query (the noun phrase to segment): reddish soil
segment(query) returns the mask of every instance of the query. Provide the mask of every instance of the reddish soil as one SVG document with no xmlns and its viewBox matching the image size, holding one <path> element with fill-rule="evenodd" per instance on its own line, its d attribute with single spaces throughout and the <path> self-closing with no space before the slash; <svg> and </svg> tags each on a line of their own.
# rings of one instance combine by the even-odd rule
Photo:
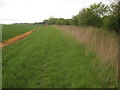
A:
<svg viewBox="0 0 120 90">
<path fill-rule="evenodd" d="M 11 44 L 17 41 L 18 40 L 25 38 L 26 36 L 39 29 L 34 29 L 32 30 L 18 36 L 11 38 L 1 43 L 0 44 L 0 48 L 2 48 Z"/>
</svg>

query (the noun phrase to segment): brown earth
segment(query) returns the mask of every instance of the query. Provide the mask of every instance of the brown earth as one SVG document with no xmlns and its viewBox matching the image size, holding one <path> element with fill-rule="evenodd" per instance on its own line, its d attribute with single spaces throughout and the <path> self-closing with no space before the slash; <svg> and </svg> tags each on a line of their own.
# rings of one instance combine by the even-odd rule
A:
<svg viewBox="0 0 120 90">
<path fill-rule="evenodd" d="M 26 36 L 39 29 L 39 28 L 35 29 L 34 29 L 27 32 L 18 36 L 16 36 L 5 41 L 1 43 L 0 44 L 0 48 L 2 48 L 11 44 L 17 41 L 18 40 L 25 38 Z"/>
</svg>

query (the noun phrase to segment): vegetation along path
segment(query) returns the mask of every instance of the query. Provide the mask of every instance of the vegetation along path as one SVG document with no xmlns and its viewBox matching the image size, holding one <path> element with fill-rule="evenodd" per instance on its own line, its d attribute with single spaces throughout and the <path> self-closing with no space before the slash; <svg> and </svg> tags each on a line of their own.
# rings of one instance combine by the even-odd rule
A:
<svg viewBox="0 0 120 90">
<path fill-rule="evenodd" d="M 48 26 L 38 30 L 36 32 L 32 33 L 25 38 L 25 39 L 17 41 L 16 43 L 10 45 L 3 48 L 3 63 L 2 61 L 3 67 L 3 88 L 8 88 L 6 87 L 15 88 L 26 87 L 37 88 L 41 88 L 45 87 L 52 88 L 69 87 L 72 88 L 77 87 L 75 88 L 84 87 L 116 87 L 116 85 L 117 81 L 116 81 L 114 69 L 111 67 L 107 68 L 103 68 L 106 66 L 103 64 L 101 64 L 100 60 L 97 58 L 95 53 L 90 51 L 86 54 L 85 50 L 86 50 L 85 46 L 81 45 L 76 41 L 70 37 L 69 36 L 65 36 L 60 30 L 52 26 Z"/>
</svg>

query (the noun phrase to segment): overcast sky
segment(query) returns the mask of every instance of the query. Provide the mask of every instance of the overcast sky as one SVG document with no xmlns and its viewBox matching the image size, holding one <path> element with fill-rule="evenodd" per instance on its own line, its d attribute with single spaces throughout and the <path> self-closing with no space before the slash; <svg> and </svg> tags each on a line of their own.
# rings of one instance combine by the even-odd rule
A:
<svg viewBox="0 0 120 90">
<path fill-rule="evenodd" d="M 109 4 L 110 0 L 0 0 L 0 22 L 1 24 L 5 23 L 3 24 L 15 23 L 24 22 L 22 23 L 27 22 L 39 22 L 45 20 L 43 19 L 48 19 L 49 17 L 64 18 L 71 18 L 72 16 L 77 14 L 82 8 L 87 7 L 92 4 L 95 3 L 104 2 L 102 3 Z"/>
</svg>

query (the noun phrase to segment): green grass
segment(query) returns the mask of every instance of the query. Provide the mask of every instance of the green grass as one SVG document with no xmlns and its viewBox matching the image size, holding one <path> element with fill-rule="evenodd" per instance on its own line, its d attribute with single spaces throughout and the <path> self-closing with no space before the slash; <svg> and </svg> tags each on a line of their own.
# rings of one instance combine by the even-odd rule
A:
<svg viewBox="0 0 120 90">
<path fill-rule="evenodd" d="M 45 27 L 31 34 L 26 38 L 22 40 L 20 40 L 13 44 L 4 48 L 3 49 L 3 75 L 2 79 L 3 83 L 3 88 L 64 88 L 88 88 L 93 87 L 97 88 L 104 87 L 116 87 L 117 85 L 117 80 L 115 80 L 115 75 L 114 68 L 110 67 L 106 67 L 106 65 L 101 63 L 99 59 L 97 58 L 95 53 L 91 51 L 88 52 L 88 54 L 85 54 L 86 47 L 82 45 L 81 45 L 76 41 L 70 37 L 63 34 L 62 34 L 60 30 L 54 27 L 50 26 L 49 27 Z"/>
<path fill-rule="evenodd" d="M 35 29 L 41 26 L 35 25 L 28 25 L 22 24 L 24 25 L 19 25 L 13 24 L 15 25 L 2 25 L 2 41 L 7 40 L 8 39 L 22 34 L 33 29 Z"/>
<path fill-rule="evenodd" d="M 2 89 L 2 49 L 0 47 L 0 89 Z"/>
</svg>

